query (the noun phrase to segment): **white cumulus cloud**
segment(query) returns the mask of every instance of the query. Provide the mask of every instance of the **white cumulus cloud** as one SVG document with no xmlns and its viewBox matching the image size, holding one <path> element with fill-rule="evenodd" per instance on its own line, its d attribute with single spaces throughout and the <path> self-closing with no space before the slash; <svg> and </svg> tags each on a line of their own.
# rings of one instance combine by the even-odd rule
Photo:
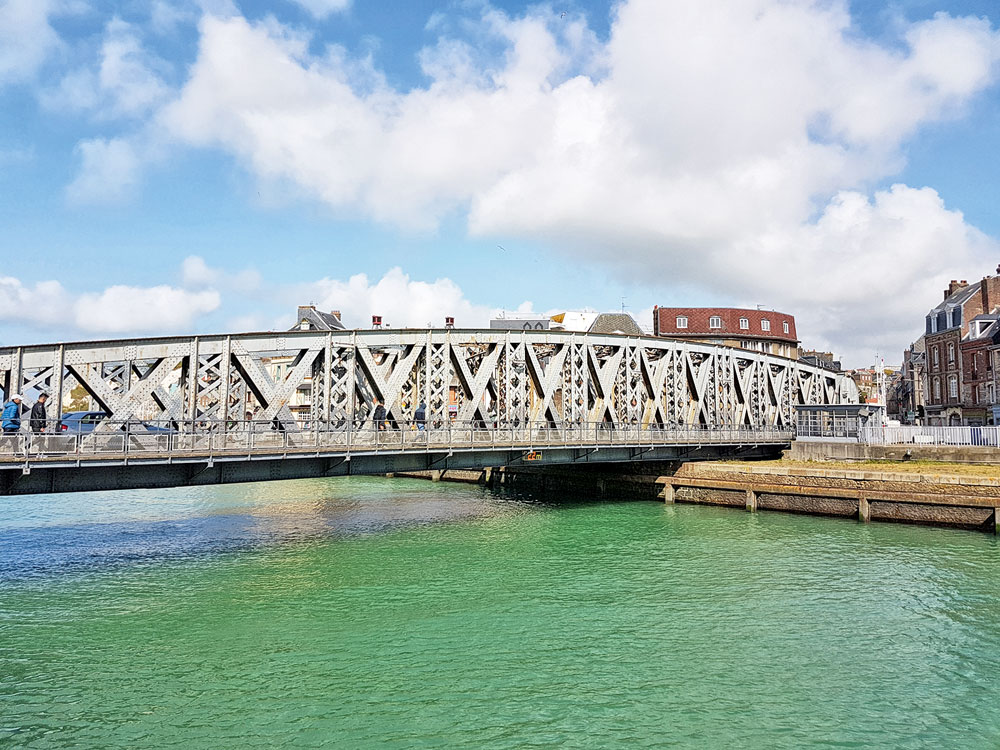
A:
<svg viewBox="0 0 1000 750">
<path fill-rule="evenodd" d="M 107 22 L 98 60 L 92 68 L 83 68 L 66 73 L 57 86 L 41 91 L 40 102 L 50 110 L 74 112 L 81 111 L 91 112 L 98 119 L 145 116 L 171 93 L 159 72 L 167 64 L 144 49 L 138 30 L 134 26 L 118 18 L 114 18 Z"/>
<path fill-rule="evenodd" d="M 62 41 L 49 22 L 51 18 L 63 4 L 55 0 L 3 0 L 0 4 L 0 86 L 11 83 L 19 83 L 31 80 L 49 57 L 62 46 Z"/>
<path fill-rule="evenodd" d="M 219 293 L 213 289 L 193 292 L 164 285 L 141 287 L 114 285 L 99 293 L 81 294 L 74 304 L 75 323 L 81 330 L 98 333 L 155 332 L 189 332 L 198 317 L 216 310 L 221 302 Z"/>
<path fill-rule="evenodd" d="M 80 173 L 66 189 L 67 197 L 73 203 L 98 203 L 117 202 L 126 197 L 137 181 L 142 162 L 132 141 L 127 138 L 115 138 L 107 139 L 97 138 L 78 142 L 76 149 L 81 159 Z"/>
<path fill-rule="evenodd" d="M 36 326 L 43 326 L 64 322 L 70 307 L 66 290 L 58 281 L 51 280 L 38 282 L 30 286 L 25 284 L 17 278 L 0 276 L 0 320 L 24 322 Z"/>
<path fill-rule="evenodd" d="M 181 266 L 183 284 L 188 287 L 222 286 L 244 292 L 252 291 L 258 288 L 261 283 L 260 273 L 254 269 L 246 269 L 239 271 L 228 271 L 222 268 L 209 266 L 201 256 L 192 255 L 185 258 Z"/>
<path fill-rule="evenodd" d="M 446 317 L 454 317 L 457 327 L 487 327 L 495 310 L 470 301 L 456 282 L 446 278 L 430 281 L 414 280 L 399 267 L 391 268 L 381 279 L 372 282 L 366 274 L 356 274 L 345 280 L 327 278 L 290 289 L 289 299 L 299 301 L 312 301 L 322 311 L 339 310 L 347 327 L 367 328 L 370 324 L 372 315 L 382 315 L 384 325 L 395 327 L 444 327 Z M 522 311 L 527 311 L 531 306 L 522 306 Z"/>
</svg>

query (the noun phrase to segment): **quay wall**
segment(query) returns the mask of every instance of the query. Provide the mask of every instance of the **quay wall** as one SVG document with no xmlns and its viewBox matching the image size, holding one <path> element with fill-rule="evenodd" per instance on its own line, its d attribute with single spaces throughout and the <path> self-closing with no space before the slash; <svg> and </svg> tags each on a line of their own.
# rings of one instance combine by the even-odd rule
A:
<svg viewBox="0 0 1000 750">
<path fill-rule="evenodd" d="M 871 445 L 859 443 L 855 441 L 828 441 L 796 439 L 784 453 L 785 458 L 798 461 L 865 461 L 878 460 L 901 461 L 929 461 L 955 463 L 984 464 L 1000 464 L 1000 449 L 986 446 L 956 446 L 909 444 L 905 445 Z"/>
<path fill-rule="evenodd" d="M 855 518 L 864 522 L 879 521 L 928 524 L 996 532 L 1000 505 L 1000 477 L 980 477 L 927 472 L 898 472 L 764 465 L 714 463 L 684 463 L 675 473 L 658 477 L 657 482 L 663 489 L 660 497 L 667 502 L 707 504 L 742 508 L 752 512 L 766 510 Z"/>
<path fill-rule="evenodd" d="M 1000 478 L 948 473 L 947 467 L 902 471 L 823 467 L 822 463 L 804 467 L 791 462 L 666 461 L 595 465 L 508 466 L 475 470 L 422 471 L 392 474 L 433 480 L 475 483 L 529 493 L 540 497 L 648 501 L 652 500 L 731 507 L 751 511 L 777 511 L 874 521 L 937 525 L 997 533 L 1000 510 Z"/>
</svg>

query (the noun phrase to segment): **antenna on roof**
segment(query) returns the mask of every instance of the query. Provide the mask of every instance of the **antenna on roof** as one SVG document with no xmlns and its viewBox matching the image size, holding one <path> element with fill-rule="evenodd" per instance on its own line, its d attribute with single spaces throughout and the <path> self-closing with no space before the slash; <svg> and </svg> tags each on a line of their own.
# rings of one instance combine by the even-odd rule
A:
<svg viewBox="0 0 1000 750">
<path fill-rule="evenodd" d="M 627 307 L 625 303 L 626 301 L 626 297 L 622 295 L 621 300 L 621 312 L 624 314 Z"/>
</svg>

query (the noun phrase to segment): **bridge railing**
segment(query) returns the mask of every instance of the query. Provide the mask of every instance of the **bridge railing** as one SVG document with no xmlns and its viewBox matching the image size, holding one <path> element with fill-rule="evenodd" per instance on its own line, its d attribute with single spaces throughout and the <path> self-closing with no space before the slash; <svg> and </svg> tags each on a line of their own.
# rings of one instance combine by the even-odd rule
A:
<svg viewBox="0 0 1000 750">
<path fill-rule="evenodd" d="M 876 425 L 860 427 L 858 434 L 859 442 L 878 445 L 907 444 L 961 446 L 979 446 L 1000 447 L 1000 427 L 992 426 L 884 426 Z"/>
<path fill-rule="evenodd" d="M 316 453 L 425 451 L 435 449 L 537 448 L 541 447 L 632 446 L 781 443 L 791 441 L 792 430 L 778 427 L 756 428 L 668 425 L 615 425 L 601 421 L 560 425 L 544 422 L 509 424 L 489 423 L 480 420 L 467 422 L 389 422 L 383 425 L 340 423 L 306 423 L 300 430 L 288 430 L 271 421 L 161 423 L 133 420 L 125 423 L 103 422 L 89 432 L 65 432 L 56 427 L 41 433 L 22 431 L 0 435 L 0 459 L 75 457 L 157 458 L 198 455 L 260 455 Z"/>
</svg>

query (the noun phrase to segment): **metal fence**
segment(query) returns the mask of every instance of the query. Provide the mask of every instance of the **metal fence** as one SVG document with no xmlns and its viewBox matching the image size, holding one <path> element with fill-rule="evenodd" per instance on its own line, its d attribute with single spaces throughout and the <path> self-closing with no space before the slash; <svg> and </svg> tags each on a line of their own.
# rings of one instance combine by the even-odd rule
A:
<svg viewBox="0 0 1000 750">
<path fill-rule="evenodd" d="M 290 431 L 273 422 L 249 422 L 166 424 L 133 421 L 121 424 L 104 422 L 88 433 L 61 432 L 58 427 L 36 434 L 25 430 L 0 435 L 0 459 L 75 457 L 140 457 L 150 459 L 197 455 L 256 455 L 415 451 L 463 449 L 610 446 L 651 446 L 719 444 L 748 445 L 791 442 L 793 430 L 784 428 L 746 428 L 626 425 L 587 423 L 558 426 L 546 422 L 521 424 L 487 424 L 481 421 L 429 423 L 406 422 L 388 423 L 377 428 L 374 424 L 307 424 L 300 430 Z"/>
<path fill-rule="evenodd" d="M 880 445 L 909 444 L 965 446 L 985 446 L 1000 447 L 1000 427 L 988 426 L 866 426 L 859 429 L 858 438 L 861 443 Z"/>
</svg>

